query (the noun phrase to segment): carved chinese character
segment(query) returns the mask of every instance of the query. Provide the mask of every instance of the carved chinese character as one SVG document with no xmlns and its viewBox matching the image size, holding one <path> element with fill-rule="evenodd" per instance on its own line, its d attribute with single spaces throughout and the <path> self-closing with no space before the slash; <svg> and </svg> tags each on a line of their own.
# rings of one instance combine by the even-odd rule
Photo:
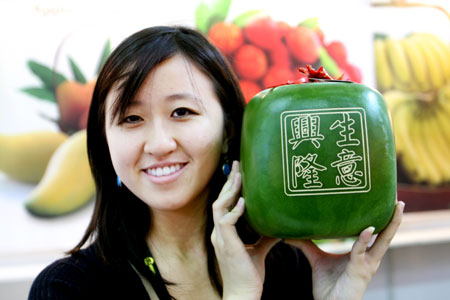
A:
<svg viewBox="0 0 450 300">
<path fill-rule="evenodd" d="M 293 144 L 292 150 L 295 150 L 299 145 L 301 143 L 305 141 L 310 140 L 316 148 L 319 148 L 320 146 L 319 140 L 323 140 L 324 136 L 319 132 L 320 128 L 320 120 L 319 116 L 304 115 L 291 119 L 291 126 L 292 134 L 293 138 L 289 139 L 289 143 Z"/>
<path fill-rule="evenodd" d="M 355 131 L 352 127 L 355 122 L 352 118 L 351 120 L 349 113 L 342 113 L 343 117 L 343 120 L 337 120 L 331 125 L 330 129 L 333 130 L 338 127 L 342 128 L 339 132 L 339 134 L 344 138 L 341 140 L 337 141 L 337 145 L 341 147 L 348 146 L 358 146 L 361 142 L 357 139 L 352 138 L 352 136 L 355 132 Z"/>
<path fill-rule="evenodd" d="M 332 162 L 330 166 L 338 168 L 339 176 L 336 176 L 336 184 L 340 185 L 341 181 L 345 186 L 356 186 L 360 185 L 362 181 L 358 178 L 356 176 L 360 177 L 364 175 L 362 172 L 356 170 L 357 166 L 357 161 L 361 161 L 362 157 L 358 155 L 352 150 L 342 149 L 342 151 L 337 154 L 339 160 Z"/>
<path fill-rule="evenodd" d="M 302 185 L 306 188 L 320 188 L 323 184 L 319 180 L 318 171 L 324 171 L 328 169 L 321 165 L 316 162 L 317 154 L 311 154 L 309 153 L 305 156 L 293 156 L 292 159 L 293 185 L 295 189 L 297 186 L 297 178 L 301 178 L 307 181 Z"/>
</svg>

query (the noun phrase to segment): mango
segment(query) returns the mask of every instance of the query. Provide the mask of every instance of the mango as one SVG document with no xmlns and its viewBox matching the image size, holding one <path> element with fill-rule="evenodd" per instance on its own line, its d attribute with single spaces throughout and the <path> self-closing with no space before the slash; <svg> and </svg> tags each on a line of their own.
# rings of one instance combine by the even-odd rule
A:
<svg viewBox="0 0 450 300">
<path fill-rule="evenodd" d="M 12 135 L 0 134 L 0 170 L 13 179 L 27 183 L 36 183 L 40 181 L 46 169 L 48 162 L 55 151 L 68 137 L 65 133 L 47 130 L 36 131 Z"/>
<path fill-rule="evenodd" d="M 25 204 L 27 210 L 32 214 L 43 217 L 55 217 L 67 214 L 79 209 L 91 200 L 95 193 L 95 184 L 91 172 L 87 152 L 86 130 L 81 130 L 70 136 L 55 152 L 50 161 L 42 179 L 36 187 L 30 193 Z"/>
</svg>

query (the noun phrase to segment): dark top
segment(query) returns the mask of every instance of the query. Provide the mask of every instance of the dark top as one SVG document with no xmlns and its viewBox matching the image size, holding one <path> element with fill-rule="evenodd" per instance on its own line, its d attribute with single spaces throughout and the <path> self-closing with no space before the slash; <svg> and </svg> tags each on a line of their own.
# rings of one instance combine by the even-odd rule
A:
<svg viewBox="0 0 450 300">
<path fill-rule="evenodd" d="M 29 300 L 44 299 L 49 300 L 60 299 L 150 299 L 140 278 L 130 264 L 126 263 L 122 265 L 105 265 L 96 252 L 94 247 L 90 246 L 76 254 L 56 261 L 44 269 L 33 282 L 29 295 Z M 307 260 L 300 251 L 286 244 L 278 243 L 271 251 L 266 260 L 266 276 L 262 299 L 313 299 L 312 292 L 311 269 Z"/>
</svg>

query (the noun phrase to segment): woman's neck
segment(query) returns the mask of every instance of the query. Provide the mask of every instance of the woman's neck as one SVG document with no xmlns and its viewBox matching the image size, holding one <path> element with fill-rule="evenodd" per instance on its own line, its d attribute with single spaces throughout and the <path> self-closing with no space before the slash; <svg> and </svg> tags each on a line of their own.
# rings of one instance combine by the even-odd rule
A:
<svg viewBox="0 0 450 300">
<path fill-rule="evenodd" d="M 152 252 L 158 252 L 158 254 L 163 256 L 170 255 L 183 256 L 193 254 L 199 251 L 204 255 L 205 247 L 206 214 L 206 204 L 207 200 L 196 202 L 201 204 L 193 205 L 189 208 L 185 208 L 174 211 L 159 211 L 151 209 L 151 225 L 147 238 L 147 242 Z"/>
</svg>

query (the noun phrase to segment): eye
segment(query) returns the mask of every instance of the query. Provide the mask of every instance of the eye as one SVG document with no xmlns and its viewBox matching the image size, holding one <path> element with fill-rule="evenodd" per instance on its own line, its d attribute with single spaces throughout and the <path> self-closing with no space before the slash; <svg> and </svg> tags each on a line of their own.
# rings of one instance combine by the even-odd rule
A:
<svg viewBox="0 0 450 300">
<path fill-rule="evenodd" d="M 140 122 L 142 119 L 142 118 L 136 115 L 131 115 L 126 117 L 125 117 L 123 121 L 122 122 L 122 123 L 126 123 L 133 124 Z"/>
<path fill-rule="evenodd" d="M 184 107 L 181 107 L 176 109 L 172 112 L 172 116 L 176 118 L 183 118 L 196 113 L 189 109 Z"/>
</svg>

